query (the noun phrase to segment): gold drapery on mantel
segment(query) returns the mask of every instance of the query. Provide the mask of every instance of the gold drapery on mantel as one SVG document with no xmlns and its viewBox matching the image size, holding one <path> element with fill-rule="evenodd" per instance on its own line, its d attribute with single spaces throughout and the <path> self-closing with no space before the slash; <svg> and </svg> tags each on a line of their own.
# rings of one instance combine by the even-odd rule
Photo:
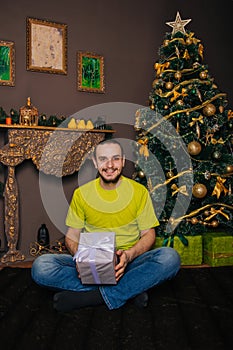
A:
<svg viewBox="0 0 233 350">
<path fill-rule="evenodd" d="M 105 139 L 107 133 L 113 133 L 113 130 L 85 130 L 81 131 L 76 129 L 45 127 L 28 127 L 15 125 L 7 126 L 8 136 L 8 144 L 4 145 L 0 151 L 0 162 L 8 167 L 8 173 L 4 191 L 5 207 L 5 231 L 8 247 L 8 251 L 1 259 L 2 263 L 21 261 L 25 259 L 24 255 L 17 249 L 17 245 L 19 234 L 19 224 L 18 189 L 17 182 L 15 176 L 15 167 L 27 159 L 31 159 L 39 171 L 48 175 L 52 175 L 59 177 L 70 175 L 79 170 L 85 158 L 96 145 Z M 6 128 L 6 125 L 0 125 L 0 128 Z"/>
</svg>

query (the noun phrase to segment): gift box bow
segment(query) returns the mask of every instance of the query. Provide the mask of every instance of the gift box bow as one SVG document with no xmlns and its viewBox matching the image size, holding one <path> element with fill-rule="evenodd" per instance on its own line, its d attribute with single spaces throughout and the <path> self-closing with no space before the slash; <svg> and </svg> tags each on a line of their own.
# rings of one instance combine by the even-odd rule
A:
<svg viewBox="0 0 233 350">
<path fill-rule="evenodd" d="M 174 240 L 175 236 L 177 236 L 183 244 L 184 246 L 188 246 L 188 241 L 186 237 L 181 233 L 176 233 L 176 234 L 165 236 L 163 244 L 163 246 L 168 246 L 168 245 L 173 248 L 174 246 Z"/>
</svg>

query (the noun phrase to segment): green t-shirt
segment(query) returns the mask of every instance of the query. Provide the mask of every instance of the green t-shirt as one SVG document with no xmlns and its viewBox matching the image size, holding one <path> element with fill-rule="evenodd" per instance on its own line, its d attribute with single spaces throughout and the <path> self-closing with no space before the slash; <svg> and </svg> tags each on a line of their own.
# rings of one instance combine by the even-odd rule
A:
<svg viewBox="0 0 233 350">
<path fill-rule="evenodd" d="M 131 179 L 122 176 L 121 184 L 116 189 L 110 190 L 106 190 L 101 187 L 99 178 L 91 181 L 86 184 L 81 186 L 75 190 L 71 201 L 66 220 L 66 225 L 75 228 L 82 229 L 86 232 L 101 232 L 112 231 L 116 233 L 116 245 L 117 249 L 127 249 L 133 246 L 140 238 L 140 231 L 160 225 L 154 211 L 153 205 L 147 189 L 141 184 Z"/>
</svg>

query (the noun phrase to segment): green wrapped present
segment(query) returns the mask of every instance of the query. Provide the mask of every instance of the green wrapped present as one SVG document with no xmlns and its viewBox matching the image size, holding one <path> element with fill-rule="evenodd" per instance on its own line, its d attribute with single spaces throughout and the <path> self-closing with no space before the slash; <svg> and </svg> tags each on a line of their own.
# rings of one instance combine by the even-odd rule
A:
<svg viewBox="0 0 233 350">
<path fill-rule="evenodd" d="M 218 232 L 214 232 L 212 233 L 208 233 L 203 236 L 203 243 L 204 253 L 203 251 L 204 256 L 203 258 L 205 263 L 211 266 L 226 266 L 233 265 L 233 237 L 230 233 Z"/>
<path fill-rule="evenodd" d="M 202 235 L 198 235 L 194 236 L 185 236 L 186 240 L 188 241 L 188 245 L 186 245 L 182 242 L 180 238 L 176 236 L 174 238 L 173 248 L 179 253 L 181 260 L 181 265 L 201 265 L 203 260 Z M 164 238 L 160 237 L 156 237 L 156 238 L 155 249 L 164 245 Z M 167 246 L 170 246 L 170 243 L 168 242 Z"/>
</svg>

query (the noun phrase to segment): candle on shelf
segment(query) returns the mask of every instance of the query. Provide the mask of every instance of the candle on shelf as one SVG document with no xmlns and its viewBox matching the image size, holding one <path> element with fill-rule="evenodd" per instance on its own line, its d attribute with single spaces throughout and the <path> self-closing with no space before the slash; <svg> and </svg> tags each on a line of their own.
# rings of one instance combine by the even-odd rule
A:
<svg viewBox="0 0 233 350">
<path fill-rule="evenodd" d="M 6 117 L 6 125 L 11 125 L 12 123 L 12 118 L 10 117 Z"/>
</svg>

